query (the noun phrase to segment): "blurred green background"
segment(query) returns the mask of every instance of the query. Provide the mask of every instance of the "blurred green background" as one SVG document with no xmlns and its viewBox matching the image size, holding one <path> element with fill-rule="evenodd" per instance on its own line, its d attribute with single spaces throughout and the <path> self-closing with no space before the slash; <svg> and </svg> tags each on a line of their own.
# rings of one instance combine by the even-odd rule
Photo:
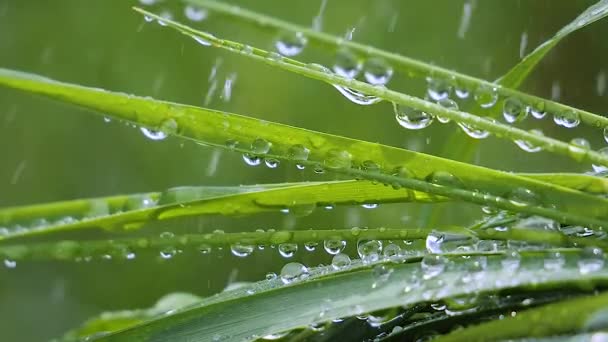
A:
<svg viewBox="0 0 608 342">
<path fill-rule="evenodd" d="M 198 45 L 193 40 L 155 23 L 147 23 L 130 8 L 137 0 L 0 0 L 0 66 L 41 74 L 64 81 L 213 108 L 268 120 L 441 155 L 447 135 L 460 131 L 455 124 L 435 125 L 420 131 L 407 131 L 396 124 L 390 103 L 361 107 L 346 100 L 330 86 L 269 67 L 226 52 Z M 333 179 L 331 175 L 317 175 L 281 166 L 276 169 L 246 166 L 240 155 L 173 138 L 160 141 L 149 140 L 137 129 L 78 108 L 0 88 L 0 207 L 132 192 L 157 191 L 179 185 L 229 185 L 308 180 Z M 204 296 L 220 291 L 230 282 L 262 280 L 267 272 L 279 272 L 285 261 L 274 248 L 265 248 L 246 258 L 237 258 L 224 250 L 205 255 L 189 249 L 168 261 L 160 261 L 156 253 L 139 253 L 133 261 L 49 262 L 22 262 L 13 269 L 0 267 L 0 341 L 42 341 L 59 335 L 102 311 L 151 306 L 161 295 L 180 290 Z M 352 31 L 354 40 L 489 80 L 495 80 L 520 60 L 523 34 L 527 37 L 526 54 L 595 1 L 515 0 L 328 0 L 321 18 L 323 31 L 342 36 Z M 522 90 L 604 115 L 607 102 L 605 93 L 608 47 L 608 21 L 601 21 L 568 37 L 546 57 L 525 84 Z M 205 217 L 146 227 L 143 233 L 196 231 L 273 229 L 416 225 L 422 205 L 394 204 L 372 210 L 356 207 L 321 210 L 303 218 L 276 213 L 241 218 Z M 544 153 L 528 154 L 509 142 L 488 137 L 474 159 L 477 164 L 510 171 L 589 171 L 591 165 L 578 165 L 565 158 Z M 280 33 L 266 31 L 210 13 L 203 22 L 189 24 L 217 35 L 271 50 Z M 229 2 L 309 27 L 319 12 L 322 0 L 259 0 Z M 556 127 L 548 117 L 543 121 L 528 119 L 523 127 L 540 128 L 546 133 L 566 140 L 585 136 L 596 149 L 606 145 L 601 136 L 583 128 L 568 130 Z M 468 223 L 479 215 L 477 207 L 460 205 L 446 208 L 441 223 Z M 423 97 L 425 83 L 396 73 L 389 87 Z M 148 8 L 155 12 L 170 12 L 175 19 L 186 21 L 180 1 L 167 0 Z M 310 266 L 329 262 L 329 256 L 321 251 L 307 252 L 302 246 L 294 258 Z M 297 59 L 331 65 L 333 56 L 319 49 L 306 49 Z M 226 79 L 233 79 L 231 98 L 222 95 Z M 464 7 L 472 9 L 466 31 L 462 21 Z M 460 132 L 462 145 L 472 140 Z"/>
</svg>

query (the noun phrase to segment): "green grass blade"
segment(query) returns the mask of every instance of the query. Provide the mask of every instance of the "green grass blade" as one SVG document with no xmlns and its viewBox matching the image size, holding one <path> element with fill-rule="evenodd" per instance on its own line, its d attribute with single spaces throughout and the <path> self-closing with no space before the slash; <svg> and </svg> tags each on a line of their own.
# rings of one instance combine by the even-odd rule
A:
<svg viewBox="0 0 608 342">
<path fill-rule="evenodd" d="M 261 288 L 254 286 L 242 289 L 240 294 L 222 294 L 180 311 L 175 314 L 150 321 L 146 323 L 99 339 L 103 341 L 125 341 L 142 340 L 155 341 L 192 339 L 197 340 L 248 340 L 325 321 L 398 306 L 405 306 L 423 302 L 431 302 L 472 293 L 496 292 L 506 289 L 540 289 L 581 287 L 591 289 L 598 285 L 608 283 L 608 271 L 602 269 L 592 273 L 581 274 L 575 264 L 577 257 L 575 252 L 563 254 L 568 255 L 566 265 L 558 272 L 548 272 L 535 266 L 542 259 L 542 255 L 525 256 L 518 271 L 514 272 L 504 269 L 501 265 L 502 256 L 488 256 L 488 267 L 479 273 L 473 282 L 463 281 L 463 272 L 470 261 L 462 258 L 453 259 L 445 270 L 434 276 L 424 275 L 418 263 L 399 264 L 391 267 L 386 278 L 380 277 L 370 268 L 341 274 L 331 274 L 305 281 L 296 282 L 286 286 L 279 284 L 272 288 L 267 284 Z"/>
<path fill-rule="evenodd" d="M 540 45 L 536 49 L 526 56 L 516 65 L 504 75 L 496 81 L 497 83 L 508 88 L 518 88 L 529 74 L 548 52 L 564 38 L 575 31 L 595 22 L 607 16 L 608 14 L 608 0 L 601 0 L 588 8 L 571 22 L 565 26 L 552 37 Z"/>
<path fill-rule="evenodd" d="M 179 217 L 216 214 L 227 215 L 249 215 L 262 212 L 275 211 L 303 206 L 312 209 L 316 206 L 375 203 L 414 202 L 437 202 L 447 199 L 416 191 L 399 191 L 365 181 L 334 181 L 328 182 L 290 183 L 229 187 L 187 187 L 173 188 L 159 194 L 159 192 L 68 201 L 38 205 L 0 209 L 0 226 L 7 227 L 0 237 L 0 241 L 24 237 L 77 230 L 99 228 L 115 231 L 136 229 L 145 223 Z"/>
<path fill-rule="evenodd" d="M 539 215 L 552 218 L 565 223 L 595 227 L 608 226 L 608 199 L 525 177 L 388 146 L 259 120 L 234 114 L 183 105 L 54 81 L 43 77 L 4 69 L 0 69 L 0 85 L 42 95 L 95 110 L 119 119 L 131 121 L 140 125 L 157 129 L 168 122 L 175 127 L 170 133 L 208 144 L 244 153 L 257 153 L 259 157 L 286 160 L 293 160 L 292 151 L 294 147 L 306 148 L 307 157 L 296 162 L 329 171 L 342 173 L 354 178 L 364 178 L 446 197 L 455 198 L 483 205 L 489 205 L 508 210 Z M 366 167 L 369 160 L 380 169 L 373 171 Z M 266 147 L 263 152 L 255 149 L 260 143 Z M 401 175 L 393 176 L 397 168 L 401 168 Z M 550 201 L 555 207 L 542 207 Z M 525 199 L 521 198 L 520 193 L 525 193 Z"/>
<path fill-rule="evenodd" d="M 184 2 L 205 8 L 230 18 L 249 22 L 260 27 L 283 32 L 302 33 L 310 43 L 317 44 L 334 51 L 345 48 L 357 53 L 362 57 L 378 57 L 384 59 L 397 70 L 401 70 L 405 76 L 432 77 L 452 82 L 454 86 L 473 91 L 481 87 L 497 87 L 498 94 L 503 98 L 514 97 L 527 104 L 543 104 L 548 113 L 560 113 L 568 111 L 573 111 L 577 113 L 583 123 L 602 129 L 608 126 L 608 118 L 562 104 L 526 94 L 506 86 L 497 86 L 497 84 L 463 74 L 400 55 L 338 37 L 297 25 L 239 7 L 214 0 L 184 0 Z M 596 14 L 590 9 L 584 12 L 590 15 L 584 17 L 587 25 L 605 16 L 604 12 Z M 605 0 L 600 2 L 603 9 Z M 571 24 L 576 26 L 576 20 Z"/>
<path fill-rule="evenodd" d="M 333 73 L 327 68 L 307 64 L 256 48 L 249 47 L 237 42 L 218 38 L 208 33 L 198 31 L 180 23 L 166 19 L 141 9 L 134 9 L 147 17 L 164 23 L 168 27 L 172 28 L 182 33 L 206 42 L 209 45 L 222 48 L 227 50 L 306 77 L 319 80 L 334 85 L 345 87 L 367 95 L 409 107 L 441 117 L 450 119 L 456 122 L 466 124 L 494 134 L 498 137 L 514 141 L 519 140 L 525 141 L 546 151 L 571 158 L 579 162 L 584 161 L 608 166 L 608 155 L 586 149 L 548 137 L 536 134 L 482 117 L 468 113 L 446 108 L 438 104 L 388 89 L 352 79 L 347 79 Z M 603 127 L 602 121 L 608 119 L 595 115 L 594 124 Z"/>
<path fill-rule="evenodd" d="M 608 302 L 608 292 L 600 295 L 574 299 L 546 305 L 542 307 L 520 312 L 514 317 L 508 317 L 502 320 L 496 320 L 459 330 L 437 338 L 436 342 L 467 341 L 475 342 L 507 340 L 520 338 L 535 337 L 543 337 L 557 335 L 570 334 L 598 329 L 606 329 L 606 321 Z"/>
</svg>

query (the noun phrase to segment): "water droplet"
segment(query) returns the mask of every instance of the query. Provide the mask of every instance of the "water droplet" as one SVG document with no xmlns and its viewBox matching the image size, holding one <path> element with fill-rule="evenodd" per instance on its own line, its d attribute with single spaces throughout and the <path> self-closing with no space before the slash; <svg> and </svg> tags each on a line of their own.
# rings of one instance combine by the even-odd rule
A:
<svg viewBox="0 0 608 342">
<path fill-rule="evenodd" d="M 528 113 L 524 109 L 524 105 L 518 98 L 510 97 L 504 101 L 503 106 L 503 116 L 506 122 L 511 123 L 519 122 L 525 119 Z"/>
<path fill-rule="evenodd" d="M 141 132 L 148 138 L 152 140 L 162 140 L 166 138 L 167 134 L 161 131 L 160 131 L 149 129 L 145 127 L 140 127 Z"/>
<path fill-rule="evenodd" d="M 403 127 L 409 129 L 422 129 L 427 127 L 432 124 L 433 120 L 433 116 L 423 111 L 417 110 L 410 107 L 404 106 L 394 103 L 393 104 L 394 111 L 397 122 Z"/>
<path fill-rule="evenodd" d="M 578 266 L 580 274 L 586 274 L 596 272 L 602 269 L 604 265 L 604 255 L 602 250 L 598 248 L 586 247 L 581 251 L 581 255 L 578 261 Z"/>
<path fill-rule="evenodd" d="M 335 255 L 343 251 L 346 245 L 346 241 L 339 239 L 329 239 L 324 241 L 324 248 L 327 253 L 333 255 Z"/>
<path fill-rule="evenodd" d="M 284 284 L 288 284 L 293 282 L 297 280 L 306 278 L 309 274 L 307 267 L 300 263 L 294 262 L 285 264 L 281 270 L 280 275 L 281 279 Z"/>
<path fill-rule="evenodd" d="M 332 68 L 335 73 L 340 76 L 349 79 L 353 79 L 359 75 L 362 65 L 355 54 L 353 54 L 350 50 L 344 49 L 340 49 L 337 53 L 335 62 Z"/>
<path fill-rule="evenodd" d="M 591 145 L 589 141 L 587 139 L 583 138 L 575 138 L 570 141 L 570 144 L 574 145 L 581 148 L 589 150 L 590 148 L 591 150 Z"/>
<path fill-rule="evenodd" d="M 351 265 L 351 260 L 349 256 L 345 254 L 341 253 L 337 253 L 332 259 L 332 267 L 337 270 L 346 268 Z"/>
<path fill-rule="evenodd" d="M 259 157 L 248 153 L 244 153 L 243 155 L 243 159 L 247 165 L 252 166 L 257 166 L 261 164 L 262 159 Z"/>
<path fill-rule="evenodd" d="M 296 144 L 291 146 L 290 146 L 287 152 L 287 155 L 290 160 L 299 161 L 307 161 L 309 156 L 310 150 L 304 146 L 300 144 Z"/>
<path fill-rule="evenodd" d="M 543 149 L 539 146 L 537 146 L 525 140 L 521 140 L 517 139 L 513 141 L 515 142 L 514 143 L 523 150 L 527 152 L 534 153 L 541 151 Z M 536 135 L 541 136 L 545 135 L 540 130 L 536 129 L 531 129 L 529 132 Z"/>
<path fill-rule="evenodd" d="M 258 155 L 263 154 L 267 154 L 270 150 L 272 144 L 268 141 L 259 137 L 252 142 L 251 147 L 251 152 Z"/>
<path fill-rule="evenodd" d="M 280 163 L 279 160 L 272 158 L 265 158 L 265 165 L 269 168 L 274 169 L 278 167 Z"/>
<path fill-rule="evenodd" d="M 390 80 L 393 74 L 393 70 L 391 66 L 386 63 L 383 59 L 373 57 L 365 61 L 364 70 L 364 76 L 367 82 L 373 85 L 386 85 Z"/>
<path fill-rule="evenodd" d="M 166 139 L 168 135 L 172 134 L 176 134 L 178 129 L 178 124 L 174 119 L 170 118 L 169 119 L 162 121 L 157 130 L 149 129 L 145 127 L 140 128 L 141 132 L 148 138 L 152 140 L 161 140 Z"/>
<path fill-rule="evenodd" d="M 285 258 L 290 258 L 294 256 L 298 249 L 298 245 L 295 243 L 283 243 L 279 245 L 278 249 L 281 256 Z"/>
<path fill-rule="evenodd" d="M 578 113 L 572 110 L 567 110 L 559 114 L 555 114 L 553 119 L 556 124 L 568 128 L 573 128 L 579 125 L 580 121 L 580 119 Z"/>
<path fill-rule="evenodd" d="M 252 254 L 254 250 L 255 249 L 253 245 L 244 244 L 240 243 L 236 243 L 236 244 L 231 245 L 231 252 L 234 256 L 241 257 L 246 257 Z"/>
<path fill-rule="evenodd" d="M 608 126 L 605 126 L 603 132 L 604 139 L 608 144 Z"/>
<path fill-rule="evenodd" d="M 597 173 L 607 172 L 608 170 L 608 166 L 600 165 L 596 164 L 592 164 L 592 166 L 593 170 Z M 608 147 L 604 147 L 597 151 L 597 152 L 603 156 L 608 157 Z"/>
<path fill-rule="evenodd" d="M 163 239 L 172 239 L 176 236 L 171 232 L 167 231 L 160 233 L 160 238 Z"/>
<path fill-rule="evenodd" d="M 507 196 L 508 200 L 514 205 L 522 207 L 530 205 L 537 205 L 541 203 L 537 195 L 531 190 L 524 188 L 519 187 L 510 192 Z"/>
<path fill-rule="evenodd" d="M 544 267 L 546 270 L 553 271 L 557 271 L 561 269 L 565 264 L 565 257 L 559 252 L 550 252 L 544 259 Z"/>
<path fill-rule="evenodd" d="M 324 162 L 325 167 L 332 169 L 347 169 L 351 167 L 352 163 L 352 158 L 350 153 L 346 151 L 337 149 L 331 149 L 327 151 Z"/>
<path fill-rule="evenodd" d="M 195 35 L 190 36 L 198 43 L 201 45 L 206 46 L 210 46 L 212 45 L 210 41 L 200 36 L 196 35 Z"/>
<path fill-rule="evenodd" d="M 171 259 L 177 252 L 175 248 L 176 247 L 169 246 L 161 249 L 160 254 L 161 258 L 164 259 Z"/>
<path fill-rule="evenodd" d="M 400 248 L 397 244 L 391 243 L 383 247 L 383 254 L 384 258 L 388 260 L 395 261 L 399 259 L 401 255 L 401 246 Z"/>
<path fill-rule="evenodd" d="M 487 138 L 490 134 L 490 132 L 473 126 L 465 123 L 459 122 L 458 124 L 465 133 L 470 137 L 476 139 L 483 139 Z"/>
<path fill-rule="evenodd" d="M 429 253 L 438 254 L 442 253 L 442 245 L 444 241 L 445 238 L 443 234 L 434 231 L 430 233 L 429 233 L 426 238 L 425 243 L 426 248 Z"/>
<path fill-rule="evenodd" d="M 267 59 L 271 61 L 277 62 L 281 62 L 283 60 L 283 56 L 281 54 L 274 52 L 270 52 L 266 54 Z"/>
<path fill-rule="evenodd" d="M 461 99 L 465 99 L 469 97 L 470 95 L 470 93 L 468 89 L 464 88 L 456 88 L 455 91 L 456 96 Z"/>
<path fill-rule="evenodd" d="M 381 100 L 380 98 L 374 95 L 367 95 L 353 89 L 334 84 L 333 86 L 343 95 L 349 100 L 355 104 L 364 105 L 371 105 L 380 102 Z"/>
<path fill-rule="evenodd" d="M 306 45 L 307 41 L 306 37 L 300 32 L 294 33 L 285 33 L 280 39 L 276 41 L 275 46 L 278 52 L 284 56 L 289 56 L 287 57 L 295 56 L 301 53 Z"/>
<path fill-rule="evenodd" d="M 318 242 L 314 241 L 309 241 L 311 242 L 307 242 L 304 244 L 305 250 L 310 252 L 315 251 L 318 245 Z"/>
<path fill-rule="evenodd" d="M 361 169 L 370 173 L 379 173 L 381 170 L 380 166 L 378 164 L 371 160 L 366 160 L 361 163 Z"/>
<path fill-rule="evenodd" d="M 18 263 L 14 260 L 10 259 L 4 259 L 3 262 L 6 268 L 12 269 L 16 268 L 17 264 Z"/>
<path fill-rule="evenodd" d="M 495 105 L 498 99 L 498 92 L 496 87 L 486 85 L 482 85 L 475 91 L 474 98 L 478 105 L 483 108 L 490 108 Z"/>
<path fill-rule="evenodd" d="M 277 274 L 273 272 L 270 272 L 266 274 L 265 279 L 268 280 L 273 280 L 277 278 Z"/>
<path fill-rule="evenodd" d="M 363 263 L 367 264 L 378 261 L 382 252 L 382 242 L 378 240 L 360 240 L 357 245 L 357 251 L 359 256 Z"/>
<path fill-rule="evenodd" d="M 158 20 L 158 24 L 162 26 L 167 26 L 168 24 L 163 20 L 172 20 L 173 18 L 173 16 L 171 12 L 167 10 L 163 10 L 163 11 L 159 13 L 159 17 L 163 18 Z"/>
<path fill-rule="evenodd" d="M 501 262 L 502 267 L 507 271 L 512 272 L 516 271 L 519 267 L 521 263 L 521 258 L 520 254 L 516 251 L 507 251 Z"/>
<path fill-rule="evenodd" d="M 531 114 L 534 118 L 539 119 L 543 119 L 546 115 L 545 106 L 544 102 L 539 102 L 535 104 L 528 106 L 526 110 L 527 110 L 529 114 Z"/>
<path fill-rule="evenodd" d="M 205 19 L 206 19 L 208 14 L 206 10 L 192 5 L 187 5 L 184 9 L 184 13 L 186 17 L 187 18 L 192 21 L 199 22 Z"/>
<path fill-rule="evenodd" d="M 445 270 L 447 262 L 444 256 L 438 255 L 425 255 L 422 260 L 420 264 L 424 275 L 423 274 L 424 279 L 429 279 L 434 277 L 440 274 Z"/>
<path fill-rule="evenodd" d="M 425 80 L 427 80 L 427 93 L 432 100 L 437 101 L 443 100 L 448 98 L 452 89 L 452 87 L 450 83 L 443 79 L 433 78 L 429 77 Z"/>
</svg>

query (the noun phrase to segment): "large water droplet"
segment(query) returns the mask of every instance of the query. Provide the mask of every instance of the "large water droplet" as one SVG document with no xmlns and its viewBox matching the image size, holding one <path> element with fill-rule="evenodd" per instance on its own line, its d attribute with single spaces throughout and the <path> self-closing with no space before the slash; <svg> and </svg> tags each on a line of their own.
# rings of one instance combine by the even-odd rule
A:
<svg viewBox="0 0 608 342">
<path fill-rule="evenodd" d="M 285 258 L 290 258 L 294 256 L 298 249 L 298 245 L 295 243 L 283 243 L 279 245 L 278 249 L 281 256 Z"/>
<path fill-rule="evenodd" d="M 337 253 L 332 259 L 332 267 L 337 270 L 339 269 L 343 269 L 351 265 L 351 260 L 349 256 L 348 255 L 341 253 Z"/>
<path fill-rule="evenodd" d="M 171 118 L 162 122 L 157 130 L 150 129 L 145 127 L 140 128 L 141 132 L 148 138 L 152 140 L 162 140 L 166 138 L 170 134 L 174 134 L 177 132 L 178 126 L 177 122 Z"/>
<path fill-rule="evenodd" d="M 288 158 L 295 161 L 304 161 L 308 160 L 310 150 L 304 146 L 300 144 L 295 144 L 288 148 L 287 154 Z"/>
<path fill-rule="evenodd" d="M 458 124 L 465 133 L 470 137 L 476 139 L 483 139 L 487 138 L 490 134 L 490 132 L 473 126 L 465 123 L 459 122 Z"/>
<path fill-rule="evenodd" d="M 443 79 L 427 77 L 427 93 L 432 100 L 437 101 L 443 100 L 448 98 L 450 94 L 452 87 L 450 83 Z"/>
<path fill-rule="evenodd" d="M 433 232 L 429 233 L 426 238 L 425 243 L 426 248 L 429 253 L 438 254 L 442 253 L 442 245 L 444 241 L 445 238 L 443 234 L 439 233 L 433 231 Z"/>
<path fill-rule="evenodd" d="M 347 169 L 351 167 L 352 163 L 352 159 L 351 154 L 347 151 L 342 150 L 338 149 L 331 149 L 327 151 L 324 161 L 324 166 L 330 169 Z"/>
<path fill-rule="evenodd" d="M 251 145 L 251 149 L 252 153 L 260 155 L 261 154 L 267 154 L 270 150 L 272 144 L 268 141 L 264 139 L 260 138 L 258 138 L 253 141 Z"/>
<path fill-rule="evenodd" d="M 524 109 L 524 105 L 518 98 L 510 97 L 504 101 L 503 106 L 503 116 L 506 122 L 511 123 L 518 122 L 524 120 L 528 113 Z"/>
<path fill-rule="evenodd" d="M 160 255 L 162 259 L 171 259 L 177 252 L 176 248 L 171 246 L 167 246 L 169 247 L 165 247 L 160 250 Z"/>
<path fill-rule="evenodd" d="M 334 72 L 338 75 L 348 79 L 352 79 L 357 77 L 362 67 L 362 65 L 355 54 L 353 54 L 350 50 L 342 49 L 337 52 L 335 64 L 332 66 Z"/>
<path fill-rule="evenodd" d="M 281 38 L 276 41 L 275 46 L 278 52 L 284 56 L 295 56 L 301 53 L 306 45 L 307 41 L 306 37 L 300 32 L 294 33 L 285 33 Z"/>
<path fill-rule="evenodd" d="M 355 104 L 364 105 L 371 105 L 379 102 L 382 100 L 378 97 L 373 95 L 367 95 L 353 89 L 334 84 L 333 86 L 343 95 L 349 100 Z"/>
<path fill-rule="evenodd" d="M 362 262 L 367 264 L 378 261 L 382 252 L 382 242 L 378 240 L 360 240 L 357 245 L 357 251 Z"/>
<path fill-rule="evenodd" d="M 346 245 L 346 241 L 339 239 L 329 239 L 324 241 L 324 248 L 327 253 L 333 255 L 335 255 L 343 251 Z"/>
<path fill-rule="evenodd" d="M 545 106 L 544 102 L 538 102 L 538 103 L 531 105 L 526 108 L 527 112 L 537 119 L 541 119 L 545 117 L 546 115 Z"/>
<path fill-rule="evenodd" d="M 239 257 L 246 257 L 252 254 L 255 248 L 253 245 L 245 244 L 241 243 L 237 243 L 232 245 L 231 246 L 231 253 L 236 256 Z"/>
<path fill-rule="evenodd" d="M 474 98 L 478 105 L 483 108 L 490 108 L 495 105 L 498 99 L 498 92 L 496 87 L 486 85 L 482 85 L 475 91 Z"/>
<path fill-rule="evenodd" d="M 294 262 L 285 264 L 281 270 L 280 275 L 281 279 L 284 284 L 288 284 L 293 282 L 297 280 L 306 278 L 309 274 L 307 267 L 300 263 Z"/>
<path fill-rule="evenodd" d="M 426 280 L 434 277 L 440 274 L 444 271 L 446 267 L 447 261 L 444 256 L 438 255 L 425 255 L 422 260 L 420 265 L 422 270 L 424 274 L 423 276 Z"/>
<path fill-rule="evenodd" d="M 257 166 L 261 164 L 262 160 L 260 157 L 254 155 L 248 154 L 250 153 L 247 153 L 243 154 L 243 159 L 247 165 L 252 166 Z"/>
<path fill-rule="evenodd" d="M 598 173 L 608 172 L 608 166 L 601 165 L 597 164 L 592 164 L 592 167 L 595 172 Z M 608 147 L 604 147 L 597 151 L 597 152 L 603 156 L 608 157 Z"/>
<path fill-rule="evenodd" d="M 383 59 L 374 57 L 365 61 L 364 70 L 364 76 L 367 82 L 373 85 L 384 85 L 388 83 L 392 77 L 393 71 L 392 67 L 388 64 Z"/>
<path fill-rule="evenodd" d="M 432 124 L 433 120 L 433 116 L 431 114 L 405 106 L 394 103 L 393 102 L 393 106 L 397 122 L 403 127 L 409 129 L 422 129 L 427 127 Z"/>
<path fill-rule="evenodd" d="M 401 248 L 399 245 L 392 243 L 389 244 L 383 247 L 383 255 L 385 259 L 393 261 L 397 261 L 401 256 Z"/>
<path fill-rule="evenodd" d="M 206 10 L 192 5 L 187 5 L 184 9 L 184 13 L 186 17 L 187 18 L 192 21 L 199 22 L 205 19 L 206 19 L 208 14 Z"/>
<path fill-rule="evenodd" d="M 464 188 L 462 181 L 452 174 L 446 171 L 435 171 L 426 177 L 426 181 L 433 184 L 452 187 L 460 188 Z"/>
<path fill-rule="evenodd" d="M 573 128 L 579 125 L 580 121 L 580 119 L 578 113 L 572 110 L 567 110 L 563 112 L 558 114 L 554 114 L 554 122 L 558 125 L 560 125 L 567 128 Z"/>
<path fill-rule="evenodd" d="M 533 153 L 541 151 L 543 149 L 539 146 L 537 146 L 532 143 L 525 140 L 521 140 L 517 139 L 513 142 L 523 150 L 527 152 Z M 544 135 L 541 130 L 535 129 L 531 129 L 529 132 L 539 136 L 543 136 Z"/>
</svg>

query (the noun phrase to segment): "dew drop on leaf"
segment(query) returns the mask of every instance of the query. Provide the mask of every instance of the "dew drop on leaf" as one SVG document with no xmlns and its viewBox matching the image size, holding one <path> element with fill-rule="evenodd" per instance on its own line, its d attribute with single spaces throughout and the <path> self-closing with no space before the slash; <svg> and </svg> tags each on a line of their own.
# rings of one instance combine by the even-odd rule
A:
<svg viewBox="0 0 608 342">
<path fill-rule="evenodd" d="M 234 256 L 241 257 L 246 257 L 252 254 L 254 250 L 255 249 L 253 245 L 245 244 L 241 243 L 238 243 L 231 245 L 230 250 L 231 248 L 231 252 Z"/>
<path fill-rule="evenodd" d="M 295 262 L 291 262 L 283 266 L 280 273 L 280 278 L 284 284 L 288 284 L 300 279 L 306 278 L 309 274 L 307 267 L 300 263 Z"/>
<path fill-rule="evenodd" d="M 382 252 L 382 242 L 378 240 L 360 240 L 357 245 L 357 251 L 359 256 L 363 263 L 367 264 L 375 262 L 379 260 Z"/>
<path fill-rule="evenodd" d="M 493 107 L 496 103 L 498 99 L 498 93 L 497 88 L 492 86 L 482 85 L 475 91 L 474 98 L 476 102 L 480 107 L 485 108 L 489 108 Z"/>
<path fill-rule="evenodd" d="M 290 258 L 294 256 L 298 249 L 298 245 L 295 243 L 283 243 L 278 246 L 278 248 L 279 252 L 282 257 L 286 258 Z"/>
<path fill-rule="evenodd" d="M 332 259 L 332 267 L 337 270 L 346 268 L 351 265 L 351 260 L 349 256 L 343 253 L 337 253 Z"/>
<path fill-rule="evenodd" d="M 380 58 L 373 57 L 365 61 L 364 68 L 364 76 L 367 82 L 373 85 L 385 85 L 389 82 L 391 78 L 393 73 L 393 69 L 387 62 Z"/>
<path fill-rule="evenodd" d="M 206 19 L 208 14 L 206 10 L 192 5 L 187 5 L 184 9 L 184 15 L 190 20 L 195 22 L 199 22 L 204 20 L 205 19 Z"/>
<path fill-rule="evenodd" d="M 518 99 L 514 97 L 510 97 L 505 100 L 503 104 L 503 117 L 507 123 L 512 123 L 519 122 L 525 119 L 527 112 L 523 109 L 525 109 L 523 103 Z"/>
<path fill-rule="evenodd" d="M 300 32 L 294 33 L 285 33 L 275 42 L 275 46 L 277 50 L 281 55 L 289 57 L 297 55 L 301 53 L 307 44 L 307 40 L 305 36 Z"/>
<path fill-rule="evenodd" d="M 393 102 L 393 106 L 396 120 L 402 127 L 409 129 L 422 129 L 427 127 L 432 124 L 433 120 L 433 116 L 426 112 L 414 109 L 410 107 L 404 106 L 394 103 Z"/>
<path fill-rule="evenodd" d="M 328 239 L 324 241 L 324 249 L 327 253 L 331 255 L 335 255 L 343 251 L 346 245 L 346 241 L 339 239 Z"/>
<path fill-rule="evenodd" d="M 603 268 L 605 261 L 603 252 L 600 248 L 586 247 L 581 252 L 580 258 L 577 263 L 578 264 L 579 272 L 582 274 L 587 274 L 599 271 Z"/>
<path fill-rule="evenodd" d="M 558 114 L 555 114 L 553 119 L 556 124 L 567 128 L 573 128 L 578 126 L 580 122 L 580 119 L 578 113 L 572 110 L 567 110 L 563 112 Z"/>
<path fill-rule="evenodd" d="M 335 74 L 348 79 L 353 79 L 358 76 L 361 70 L 362 66 L 356 55 L 347 49 L 342 49 L 337 52 L 335 59 L 335 62 L 332 67 Z"/>
<path fill-rule="evenodd" d="M 423 272 L 423 278 L 428 279 L 435 277 L 440 274 L 445 270 L 447 261 L 444 256 L 438 255 L 425 255 L 420 263 L 421 269 Z"/>
<path fill-rule="evenodd" d="M 427 93 L 430 98 L 435 101 L 439 101 L 448 98 L 452 89 L 452 87 L 450 83 L 443 79 L 427 77 Z"/>
</svg>

